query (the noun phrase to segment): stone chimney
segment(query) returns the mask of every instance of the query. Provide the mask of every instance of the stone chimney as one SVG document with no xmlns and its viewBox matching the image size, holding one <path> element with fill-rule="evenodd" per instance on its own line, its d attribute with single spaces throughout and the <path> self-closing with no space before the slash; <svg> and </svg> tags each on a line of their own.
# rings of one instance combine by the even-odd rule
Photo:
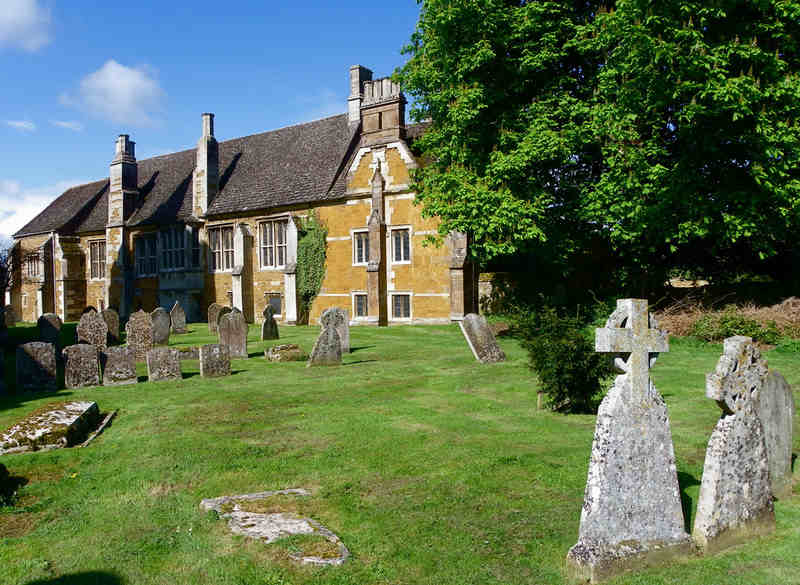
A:
<svg viewBox="0 0 800 585">
<path fill-rule="evenodd" d="M 138 192 L 138 169 L 135 154 L 135 142 L 131 141 L 128 134 L 122 134 L 117 138 L 115 156 L 110 165 L 110 180 L 108 206 L 108 227 L 120 226 L 129 218 L 134 211 Z"/>
<path fill-rule="evenodd" d="M 400 90 L 400 86 L 389 78 L 383 78 L 373 81 L 369 80 L 362 82 L 362 96 L 360 105 L 362 126 L 362 146 L 366 146 L 394 141 L 405 138 L 405 111 L 406 99 Z"/>
<path fill-rule="evenodd" d="M 361 121 L 361 113 L 360 113 L 363 96 L 364 83 L 372 80 L 372 71 L 360 65 L 353 65 L 350 69 L 350 95 L 348 99 L 348 121 L 352 129 L 356 125 Z"/>
<path fill-rule="evenodd" d="M 202 135 L 198 142 L 196 152 L 196 165 L 193 180 L 193 215 L 199 218 L 204 216 L 210 204 L 216 196 L 219 188 L 219 151 L 218 144 L 214 136 L 214 113 L 202 113 Z"/>
</svg>

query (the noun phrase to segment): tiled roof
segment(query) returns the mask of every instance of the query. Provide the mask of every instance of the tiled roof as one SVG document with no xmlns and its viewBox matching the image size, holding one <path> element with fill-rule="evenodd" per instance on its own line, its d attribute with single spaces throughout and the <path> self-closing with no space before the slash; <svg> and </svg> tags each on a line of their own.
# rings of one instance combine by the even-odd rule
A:
<svg viewBox="0 0 800 585">
<path fill-rule="evenodd" d="M 72 224 L 79 223 L 81 217 L 89 215 L 97 208 L 97 203 L 107 191 L 108 179 L 98 181 L 73 187 L 66 191 L 20 230 L 13 235 L 18 238 L 22 236 L 61 230 L 65 227 L 69 228 Z M 73 231 L 71 228 L 66 231 Z"/>
</svg>

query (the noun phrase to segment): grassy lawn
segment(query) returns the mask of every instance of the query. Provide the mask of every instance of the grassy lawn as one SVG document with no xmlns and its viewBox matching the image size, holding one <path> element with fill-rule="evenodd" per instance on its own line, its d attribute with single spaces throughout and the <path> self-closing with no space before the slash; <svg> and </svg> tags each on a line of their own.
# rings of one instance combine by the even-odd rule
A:
<svg viewBox="0 0 800 585">
<path fill-rule="evenodd" d="M 114 425 L 88 448 L 2 457 L 12 475 L 26 479 L 16 507 L 0 509 L 0 582 L 4 584 L 164 584 L 354 584 L 562 584 L 565 553 L 576 541 L 595 418 L 536 411 L 536 386 L 517 341 L 500 339 L 509 361 L 491 366 L 476 363 L 456 326 L 352 328 L 352 352 L 338 368 L 306 368 L 304 363 L 270 364 L 264 357 L 256 326 L 250 329 L 250 360 L 233 360 L 233 376 L 208 381 L 199 377 L 197 361 L 183 361 L 183 381 L 60 392 L 49 396 L 4 397 L 0 402 L 0 427 L 5 428 L 44 403 L 69 399 L 96 399 L 102 411 L 120 410 Z M 304 510 L 339 535 L 354 556 L 341 568 L 306 568 L 288 561 L 289 545 L 266 545 L 229 534 L 224 521 L 198 508 L 202 498 L 304 486 L 314 491 Z M 692 516 L 698 494 L 706 444 L 720 411 L 704 394 L 704 376 L 716 363 L 722 347 L 673 339 L 671 352 L 660 356 L 652 376 L 668 403 L 685 509 Z M 777 533 L 711 558 L 692 558 L 671 567 L 621 577 L 611 583 L 742 584 L 800 583 L 800 486 L 793 499 L 776 503 Z M 767 357 L 795 388 L 800 388 L 800 354 L 771 351 Z M 295 342 L 310 351 L 318 327 L 283 327 L 281 342 Z M 172 337 L 174 345 L 195 345 L 215 341 L 204 325 L 192 324 L 188 335 Z M 795 433 L 795 451 L 800 453 L 800 432 Z"/>
</svg>

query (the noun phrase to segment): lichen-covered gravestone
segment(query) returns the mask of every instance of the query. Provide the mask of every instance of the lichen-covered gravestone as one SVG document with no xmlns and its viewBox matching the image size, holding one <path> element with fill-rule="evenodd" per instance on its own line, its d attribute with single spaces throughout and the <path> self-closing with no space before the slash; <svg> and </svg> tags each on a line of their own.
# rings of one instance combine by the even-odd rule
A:
<svg viewBox="0 0 800 585">
<path fill-rule="evenodd" d="M 16 354 L 16 383 L 17 391 L 57 391 L 57 372 L 55 347 L 52 343 L 38 342 L 30 342 L 17 347 Z"/>
<path fill-rule="evenodd" d="M 65 387 L 71 389 L 80 388 L 88 386 L 96 386 L 100 384 L 99 367 L 99 362 L 97 349 L 93 345 L 85 344 L 77 344 L 65 348 L 62 353 L 64 358 L 64 371 Z"/>
<path fill-rule="evenodd" d="M 217 332 L 218 334 L 220 320 L 226 315 L 234 311 L 235 310 L 228 306 L 222 306 L 219 310 L 217 314 L 216 324 L 217 326 Z M 234 309 L 236 310 L 238 311 L 238 309 Z"/>
<path fill-rule="evenodd" d="M 218 319 L 220 310 L 222 309 L 222 305 L 216 303 L 212 303 L 208 309 L 208 325 L 210 333 L 217 333 Z"/>
<path fill-rule="evenodd" d="M 5 327 L 14 327 L 16 324 L 16 314 L 12 306 L 7 305 L 0 308 L 0 317 L 2 320 Z"/>
<path fill-rule="evenodd" d="M 62 326 L 62 321 L 55 313 L 46 313 L 39 317 L 37 322 L 39 333 L 39 340 L 47 343 L 51 343 L 57 348 L 60 346 L 60 334 Z"/>
<path fill-rule="evenodd" d="M 156 347 L 147 352 L 146 362 L 149 382 L 153 382 L 165 380 L 179 380 L 182 378 L 180 365 L 180 355 L 177 349 L 164 347 Z"/>
<path fill-rule="evenodd" d="M 153 327 L 153 344 L 159 346 L 168 345 L 171 327 L 171 320 L 170 315 L 163 307 L 158 307 L 153 311 L 151 312 L 151 316 Z"/>
<path fill-rule="evenodd" d="M 712 434 L 708 444 L 693 531 L 696 543 L 704 552 L 714 552 L 741 542 L 751 537 L 771 532 L 776 525 L 770 485 L 768 457 L 763 428 L 755 407 L 756 399 L 768 376 L 767 364 L 749 337 L 735 336 L 725 340 L 723 353 L 714 372 L 706 376 L 706 396 L 717 402 L 723 413 Z"/>
<path fill-rule="evenodd" d="M 506 356 L 497 343 L 495 337 L 484 316 L 472 313 L 468 313 L 459 324 L 462 332 L 475 358 L 482 363 L 494 363 L 504 361 Z"/>
<path fill-rule="evenodd" d="M 755 408 L 763 428 L 769 466 L 770 483 L 773 497 L 779 499 L 792 497 L 792 462 L 793 422 L 795 411 L 795 406 L 792 388 L 780 373 L 771 370 L 756 397 Z"/>
<path fill-rule="evenodd" d="M 151 315 L 140 309 L 131 315 L 126 325 L 126 342 L 128 347 L 133 351 L 135 361 L 144 361 L 148 352 L 153 346 L 153 325 Z"/>
<path fill-rule="evenodd" d="M 200 371 L 201 377 L 218 377 L 227 376 L 231 374 L 230 359 L 230 354 L 227 346 L 219 344 L 205 344 L 200 349 Z"/>
<path fill-rule="evenodd" d="M 170 311 L 171 325 L 171 332 L 177 334 L 187 334 L 186 325 L 186 315 L 184 310 L 180 303 L 177 300 Z"/>
<path fill-rule="evenodd" d="M 227 347 L 231 357 L 242 358 L 248 358 L 247 347 L 247 340 L 248 326 L 243 314 L 237 310 L 233 310 L 220 317 L 218 328 L 219 339 L 219 343 Z"/>
<path fill-rule="evenodd" d="M 321 366 L 340 365 L 342 357 L 342 346 L 340 336 L 333 322 L 334 314 L 327 311 L 322 314 L 321 320 L 322 324 L 322 329 L 312 349 L 309 359 L 307 363 L 307 367 L 314 366 Z"/>
<path fill-rule="evenodd" d="M 14 453 L 43 450 L 72 446 L 81 443 L 91 431 L 97 427 L 100 421 L 100 412 L 96 402 L 76 402 L 55 405 L 43 411 L 39 410 L 0 435 L 0 454 Z"/>
<path fill-rule="evenodd" d="M 108 328 L 108 345 L 115 345 L 120 343 L 120 326 L 119 315 L 116 310 L 110 308 L 102 311 L 101 315 L 105 322 Z"/>
<path fill-rule="evenodd" d="M 136 384 L 138 380 L 136 369 L 136 361 L 134 353 L 130 347 L 109 347 L 100 357 L 103 371 L 103 386 L 119 385 Z"/>
<path fill-rule="evenodd" d="M 567 555 L 567 565 L 572 577 L 597 582 L 624 571 L 667 561 L 672 556 L 688 554 L 692 551 L 691 539 L 685 531 L 673 445 L 666 405 L 650 379 L 649 371 L 659 352 L 669 351 L 666 334 L 658 329 L 654 318 L 648 314 L 647 300 L 621 299 L 604 329 L 596 329 L 596 351 L 621 355 L 615 359 L 615 366 L 625 373 L 617 377 L 599 408 L 580 523 L 579 538 Z"/>
<path fill-rule="evenodd" d="M 267 305 L 263 312 L 264 320 L 261 331 L 261 341 L 279 339 L 278 325 L 274 318 L 274 309 L 271 305 Z"/>
<path fill-rule="evenodd" d="M 282 344 L 280 345 L 273 346 L 265 350 L 265 358 L 272 362 L 279 362 L 302 361 L 306 360 L 308 356 L 299 345 L 293 344 Z"/>
<path fill-rule="evenodd" d="M 337 307 L 331 307 L 323 312 L 320 318 L 321 323 L 327 318 L 329 325 L 336 329 L 340 340 L 342 353 L 350 353 L 350 347 L 349 315 L 347 311 Z"/>
<path fill-rule="evenodd" d="M 76 330 L 77 340 L 78 343 L 85 343 L 93 345 L 99 352 L 105 351 L 107 345 L 108 331 L 108 327 L 105 321 L 101 315 L 95 311 L 88 311 L 82 315 Z"/>
</svg>

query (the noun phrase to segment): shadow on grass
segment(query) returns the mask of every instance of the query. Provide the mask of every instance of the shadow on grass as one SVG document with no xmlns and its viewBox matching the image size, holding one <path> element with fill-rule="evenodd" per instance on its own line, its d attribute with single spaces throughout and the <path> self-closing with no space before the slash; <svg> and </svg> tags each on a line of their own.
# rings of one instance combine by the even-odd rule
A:
<svg viewBox="0 0 800 585">
<path fill-rule="evenodd" d="M 795 465 L 798 455 L 793 453 L 791 457 L 791 468 L 793 474 L 795 470 Z"/>
<path fill-rule="evenodd" d="M 369 359 L 365 360 L 359 360 L 341 364 L 344 366 L 350 366 L 360 364 L 373 362 L 377 362 L 379 360 L 373 359 Z"/>
<path fill-rule="evenodd" d="M 182 377 L 183 379 L 187 379 L 195 377 L 200 375 L 200 373 L 198 372 L 193 372 L 185 373 L 186 372 L 182 373 Z"/>
<path fill-rule="evenodd" d="M 687 533 L 691 534 L 692 530 L 692 519 L 693 499 L 686 493 L 687 488 L 697 485 L 700 485 L 700 481 L 692 475 L 688 473 L 679 471 L 678 476 L 683 514 L 684 518 L 685 529 Z"/>
<path fill-rule="evenodd" d="M 117 575 L 112 573 L 101 571 L 89 571 L 87 572 L 76 573 L 50 579 L 38 579 L 27 583 L 24 585 L 123 585 L 124 581 Z"/>
<path fill-rule="evenodd" d="M 9 476 L 0 485 L 0 506 L 12 506 L 15 500 L 15 496 L 18 490 L 29 483 L 28 479 L 20 476 Z"/>
<path fill-rule="evenodd" d="M 376 345 L 366 345 L 368 346 L 351 347 L 350 349 L 350 353 L 354 353 L 354 352 L 367 349 L 371 349 L 376 347 Z"/>
<path fill-rule="evenodd" d="M 248 358 L 264 357 L 264 352 L 262 351 L 260 352 L 250 353 L 248 354 Z"/>
<path fill-rule="evenodd" d="M 15 408 L 33 400 L 38 400 L 42 398 L 65 398 L 71 396 L 74 392 L 70 390 L 63 389 L 53 392 L 36 392 L 14 393 L 8 393 L 0 397 L 0 411 Z"/>
</svg>

